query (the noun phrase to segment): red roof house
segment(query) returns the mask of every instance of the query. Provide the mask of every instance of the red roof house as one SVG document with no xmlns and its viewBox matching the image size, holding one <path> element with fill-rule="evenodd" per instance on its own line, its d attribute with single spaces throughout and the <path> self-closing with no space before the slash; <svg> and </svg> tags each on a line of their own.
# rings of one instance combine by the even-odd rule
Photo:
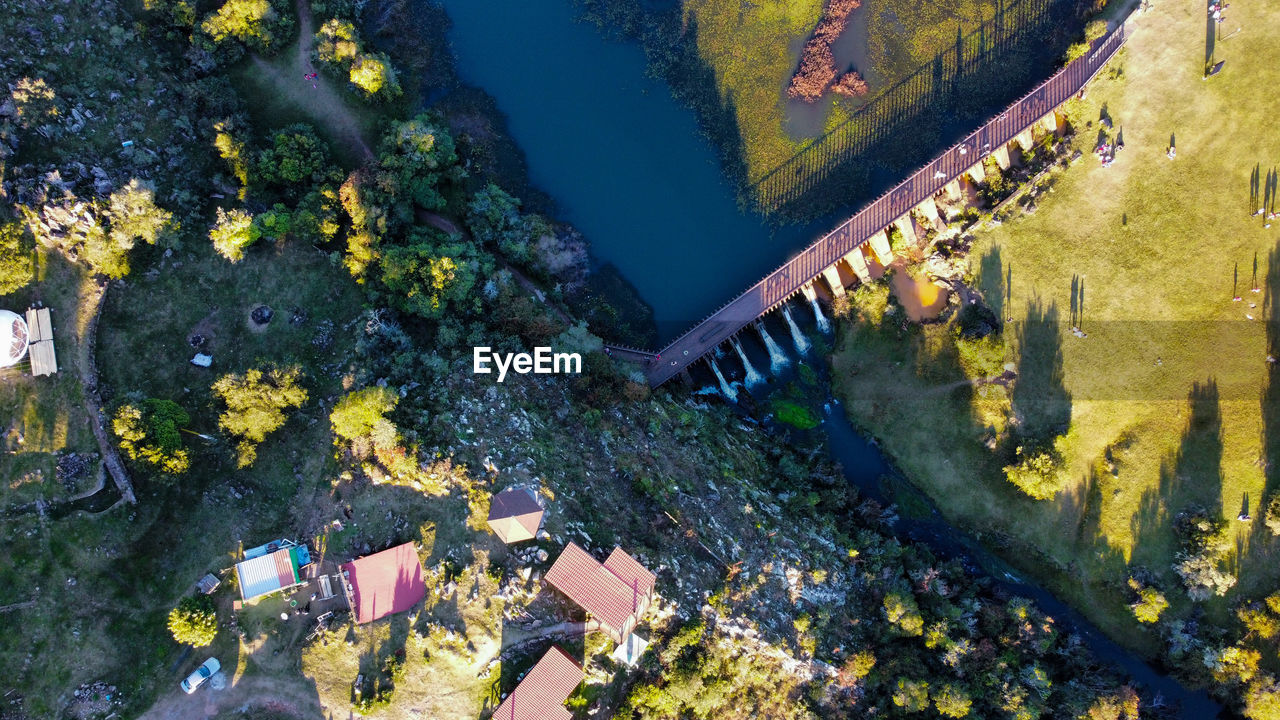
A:
<svg viewBox="0 0 1280 720">
<path fill-rule="evenodd" d="M 631 632 L 651 601 L 656 577 L 620 548 L 616 548 L 602 565 L 580 547 L 570 542 L 544 577 L 546 582 L 586 610 L 616 642 L 621 643 Z"/>
<path fill-rule="evenodd" d="M 569 720 L 573 716 L 563 705 L 584 678 L 584 669 L 560 647 L 554 645 L 526 675 L 492 715 L 492 720 Z"/>
<path fill-rule="evenodd" d="M 527 488 L 508 488 L 492 498 L 488 520 L 489 528 L 506 544 L 534 539 L 541 526 L 544 511 L 533 492 Z"/>
<path fill-rule="evenodd" d="M 424 599 L 426 592 L 423 570 L 413 543 L 407 543 L 345 564 L 341 567 L 344 580 L 344 590 L 357 623 L 367 623 L 389 615 L 406 611 L 416 603 Z"/>
</svg>

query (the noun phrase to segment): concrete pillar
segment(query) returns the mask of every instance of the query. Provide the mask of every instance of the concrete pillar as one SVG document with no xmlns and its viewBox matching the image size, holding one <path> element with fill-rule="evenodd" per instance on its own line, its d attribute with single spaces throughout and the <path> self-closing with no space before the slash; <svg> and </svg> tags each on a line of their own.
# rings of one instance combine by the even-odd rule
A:
<svg viewBox="0 0 1280 720">
<path fill-rule="evenodd" d="M 1034 146 L 1034 140 L 1032 130 L 1033 129 L 1029 127 L 1017 135 L 1015 139 L 1019 146 L 1025 151 L 1030 151 Z"/>
<path fill-rule="evenodd" d="M 943 189 L 946 198 L 950 201 L 954 201 L 959 200 L 962 196 L 962 191 L 958 179 L 955 179 L 948 183 Z"/>
<path fill-rule="evenodd" d="M 846 254 L 843 259 L 850 266 L 860 282 L 865 284 L 871 281 L 870 271 L 866 263 L 865 257 L 860 247 L 858 247 Z"/>
<path fill-rule="evenodd" d="M 815 302 L 817 299 L 817 294 L 812 282 L 802 285 L 801 291 L 804 297 L 810 302 Z"/>
<path fill-rule="evenodd" d="M 938 210 L 933 198 L 926 198 L 923 202 L 918 205 L 916 209 L 920 210 L 925 217 L 936 229 L 940 226 L 945 226 L 945 222 L 943 222 L 939 215 Z"/>
<path fill-rule="evenodd" d="M 1056 110 L 1049 113 L 1041 120 L 1041 124 L 1047 133 L 1056 133 L 1058 130 L 1058 115 Z"/>
<path fill-rule="evenodd" d="M 882 230 L 872 235 L 869 241 L 877 259 L 883 267 L 887 267 L 893 260 L 892 250 L 886 233 Z"/>
<path fill-rule="evenodd" d="M 994 150 L 992 155 L 995 159 L 998 166 L 1001 170 L 1007 170 L 1011 164 L 1007 146 L 1002 145 L 1002 146 Z"/>
<path fill-rule="evenodd" d="M 845 293 L 843 283 L 840 278 L 837 268 L 833 265 L 823 270 L 822 275 L 830 287 L 835 297 L 842 297 Z"/>
<path fill-rule="evenodd" d="M 895 220 L 894 225 L 902 236 L 907 246 L 914 246 L 918 244 L 918 239 L 915 231 L 913 219 L 908 214 Z"/>
<path fill-rule="evenodd" d="M 966 172 L 975 185 L 981 185 L 985 180 L 985 169 L 982 163 L 980 162 L 969 168 Z"/>
</svg>

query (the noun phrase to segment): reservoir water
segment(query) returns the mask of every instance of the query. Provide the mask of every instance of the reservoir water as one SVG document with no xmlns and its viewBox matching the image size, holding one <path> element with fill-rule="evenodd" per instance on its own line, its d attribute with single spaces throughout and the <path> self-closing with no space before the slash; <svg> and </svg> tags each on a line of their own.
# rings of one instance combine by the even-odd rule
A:
<svg viewBox="0 0 1280 720">
<path fill-rule="evenodd" d="M 661 341 L 674 337 L 741 292 L 816 237 L 820 228 L 792 226 L 773 231 L 758 217 L 742 212 L 709 142 L 699 133 L 693 111 L 676 101 L 663 81 L 647 76 L 644 52 L 634 43 L 606 41 L 596 27 L 577 21 L 570 0 L 535 2 L 524 0 L 443 0 L 453 24 L 449 34 L 462 79 L 489 92 L 507 117 L 510 133 L 526 155 L 531 182 L 557 201 L 557 215 L 584 233 L 596 259 L 614 264 L 653 309 Z"/>
</svg>

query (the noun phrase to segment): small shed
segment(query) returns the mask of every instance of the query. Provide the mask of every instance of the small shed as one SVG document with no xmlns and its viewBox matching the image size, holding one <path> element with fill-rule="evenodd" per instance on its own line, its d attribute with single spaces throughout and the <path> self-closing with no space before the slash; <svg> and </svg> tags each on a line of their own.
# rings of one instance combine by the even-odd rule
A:
<svg viewBox="0 0 1280 720">
<path fill-rule="evenodd" d="M 342 565 L 343 589 L 357 624 L 365 624 L 389 615 L 406 611 L 426 597 L 424 572 L 413 543 L 406 543 Z"/>
<path fill-rule="evenodd" d="M 533 491 L 525 487 L 512 487 L 492 497 L 488 521 L 490 528 L 504 543 L 509 544 L 534 539 L 541 527 L 544 511 Z"/>
<path fill-rule="evenodd" d="M 219 586 L 221 581 L 214 574 L 206 574 L 197 582 L 197 589 L 203 594 L 212 594 Z"/>
<path fill-rule="evenodd" d="M 603 564 L 579 546 L 570 541 L 546 574 L 545 582 L 566 596 L 585 610 L 598 622 L 602 630 L 620 645 L 632 631 L 652 600 L 656 577 L 622 549 L 617 546 Z"/>
</svg>

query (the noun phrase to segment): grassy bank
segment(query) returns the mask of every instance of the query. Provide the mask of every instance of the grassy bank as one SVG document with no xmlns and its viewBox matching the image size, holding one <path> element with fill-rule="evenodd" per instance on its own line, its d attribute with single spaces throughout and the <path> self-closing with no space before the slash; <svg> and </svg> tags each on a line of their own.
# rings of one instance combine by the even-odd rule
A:
<svg viewBox="0 0 1280 720">
<path fill-rule="evenodd" d="M 1228 564 L 1240 580 L 1229 594 L 1204 603 L 1215 624 L 1223 624 L 1237 599 L 1264 594 L 1276 584 L 1276 543 L 1262 524 L 1236 521 L 1245 505 L 1256 519 L 1275 481 L 1268 456 L 1276 431 L 1267 357 L 1275 326 L 1271 304 L 1279 291 L 1277 234 L 1252 213 L 1251 176 L 1257 166 L 1263 178 L 1280 156 L 1280 140 L 1266 130 L 1274 103 L 1261 99 L 1280 79 L 1273 58 L 1278 40 L 1246 30 L 1216 45 L 1216 59 L 1228 61 L 1221 76 L 1202 81 L 1207 44 L 1204 14 L 1199 2 L 1165 3 L 1136 18 L 1136 32 L 1109 75 L 1098 80 L 1072 112 L 1083 160 L 1058 177 L 1031 212 L 978 234 L 970 261 L 975 279 L 1006 325 L 1002 352 L 985 359 L 944 325 L 910 326 L 877 321 L 884 299 L 872 290 L 858 293 L 863 322 L 844 325 L 835 363 L 838 388 L 853 419 L 881 438 L 887 451 L 951 518 L 980 532 L 1120 639 L 1153 651 L 1159 636 L 1134 622 L 1124 581 L 1140 567 L 1153 572 L 1181 616 L 1192 608 L 1171 568 L 1178 545 L 1172 527 L 1175 514 L 1198 504 L 1229 521 L 1235 550 Z M 1032 502 L 1005 481 L 1000 468 L 1009 461 L 1011 430 L 1033 421 L 1068 428 L 1059 442 L 1070 483 L 1053 501 Z M 1109 168 L 1090 156 L 1106 117 L 1126 147 Z M 1266 27 L 1280 20 L 1280 9 L 1254 6 L 1235 10 L 1227 26 Z M 1015 363 L 1020 377 L 1011 391 L 970 381 L 999 372 L 1004 362 Z M 1176 161 L 1165 156 L 1171 141 L 1177 144 Z"/>
</svg>

